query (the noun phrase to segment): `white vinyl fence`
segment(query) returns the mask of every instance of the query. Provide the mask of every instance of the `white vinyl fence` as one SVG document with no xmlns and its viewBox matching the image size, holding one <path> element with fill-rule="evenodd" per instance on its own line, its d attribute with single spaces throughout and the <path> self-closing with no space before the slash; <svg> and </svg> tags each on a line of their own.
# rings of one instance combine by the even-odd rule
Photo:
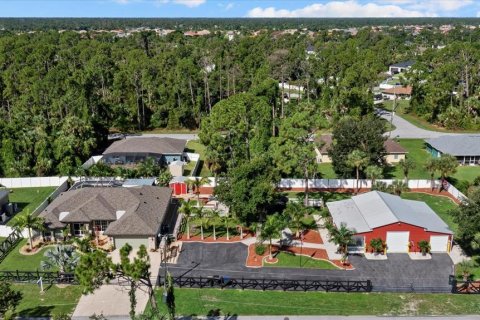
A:
<svg viewBox="0 0 480 320">
<path fill-rule="evenodd" d="M 356 179 L 311 179 L 307 181 L 309 189 L 356 189 Z M 441 181 L 437 180 L 408 180 L 408 187 L 413 190 L 418 189 L 439 189 L 441 185 Z M 301 179 L 282 179 L 278 185 L 279 189 L 305 189 L 305 180 Z M 467 197 L 452 185 L 448 183 L 445 190 L 458 200 L 462 201 Z M 359 188 L 371 188 L 371 180 L 361 179 L 359 182 Z M 396 180 L 388 179 L 379 179 L 378 182 L 383 182 L 389 185 L 391 184 Z"/>
</svg>

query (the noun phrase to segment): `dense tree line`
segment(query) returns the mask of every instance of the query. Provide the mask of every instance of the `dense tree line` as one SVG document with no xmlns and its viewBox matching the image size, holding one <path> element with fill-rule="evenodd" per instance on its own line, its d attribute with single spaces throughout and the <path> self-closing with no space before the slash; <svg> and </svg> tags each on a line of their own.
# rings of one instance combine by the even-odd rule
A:
<svg viewBox="0 0 480 320">
<path fill-rule="evenodd" d="M 58 30 L 62 29 L 71 30 L 87 30 L 135 28 L 159 28 L 184 30 L 205 28 L 210 29 L 221 27 L 227 29 L 243 30 L 264 29 L 280 29 L 307 28 L 311 30 L 318 30 L 328 28 L 344 28 L 370 26 L 424 25 L 428 25 L 434 27 L 446 24 L 465 25 L 479 25 L 480 18 L 465 17 L 461 18 L 436 18 L 421 17 L 417 18 L 0 18 L 0 27 L 9 30 Z"/>
<path fill-rule="evenodd" d="M 426 29 L 419 38 L 394 28 L 388 32 L 379 32 L 363 29 L 355 36 L 339 33 L 318 32 L 314 37 L 300 33 L 282 35 L 274 31 L 266 31 L 255 36 L 241 35 L 230 41 L 222 34 L 216 33 L 203 37 L 185 37 L 180 31 L 161 38 L 152 32 L 139 32 L 123 39 L 110 33 L 40 32 L 23 34 L 3 33 L 0 37 L 0 157 L 0 175 L 9 176 L 75 174 L 81 163 L 93 154 L 100 152 L 108 143 L 106 138 L 109 131 L 141 131 L 153 128 L 199 128 L 203 120 L 216 109 L 226 110 L 206 119 L 217 123 L 217 135 L 207 136 L 219 146 L 208 150 L 210 159 L 220 158 L 225 145 L 236 139 L 245 142 L 244 148 L 228 161 L 264 150 L 265 141 L 273 137 L 281 138 L 280 130 L 292 125 L 281 122 L 290 117 L 304 117 L 294 113 L 307 111 L 299 105 L 308 104 L 308 111 L 324 121 L 319 126 L 325 128 L 333 126 L 344 116 L 359 118 L 373 113 L 373 89 L 390 63 L 415 57 L 419 47 L 439 43 L 449 44 L 444 50 L 427 50 L 423 56 L 418 56 L 418 68 L 425 67 L 411 77 L 415 96 L 412 103 L 415 113 L 434 105 L 434 119 L 448 116 L 447 99 L 435 94 L 442 86 L 434 81 L 464 81 L 468 98 L 454 99 L 467 115 L 476 115 L 478 74 L 476 65 L 477 47 L 460 41 L 470 30 L 457 30 L 444 36 Z M 230 130 L 228 139 L 218 133 L 234 118 L 238 125 L 242 116 L 262 123 L 247 121 L 252 127 Z M 210 162 L 209 166 L 217 173 L 224 172 L 227 164 Z M 456 71 L 455 75 L 442 76 L 443 69 Z M 279 86 L 280 81 L 297 86 L 292 89 Z M 306 47 L 314 46 L 315 54 L 306 54 Z M 285 99 L 287 94 L 297 94 L 299 99 Z M 441 59 L 444 54 L 453 62 L 449 65 Z M 234 137 L 243 130 L 247 136 Z M 428 78 L 426 82 L 421 80 L 421 74 Z M 245 141 L 255 130 L 255 136 Z"/>
</svg>

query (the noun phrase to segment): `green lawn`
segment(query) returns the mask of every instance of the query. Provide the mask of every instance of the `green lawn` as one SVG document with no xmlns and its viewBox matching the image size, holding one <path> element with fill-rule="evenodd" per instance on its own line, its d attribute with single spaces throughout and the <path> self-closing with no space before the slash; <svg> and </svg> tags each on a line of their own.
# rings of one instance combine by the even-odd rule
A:
<svg viewBox="0 0 480 320">
<path fill-rule="evenodd" d="M 323 269 L 332 270 L 340 269 L 329 262 L 322 260 L 318 260 L 305 256 L 296 255 L 292 253 L 285 252 L 281 252 L 275 256 L 278 260 L 278 262 L 274 264 L 270 264 L 265 262 L 263 266 L 266 267 L 272 267 L 295 268 Z"/>
<path fill-rule="evenodd" d="M 458 226 L 453 220 L 453 217 L 449 213 L 449 211 L 457 207 L 457 204 L 450 199 L 446 197 L 440 196 L 435 196 L 427 194 L 419 193 L 412 193 L 402 193 L 401 197 L 404 199 L 408 199 L 413 200 L 422 201 L 429 205 L 432 210 L 435 211 L 450 228 L 453 232 L 457 232 Z"/>
<path fill-rule="evenodd" d="M 81 286 L 68 286 L 64 288 L 60 288 L 55 285 L 49 285 L 45 284 L 44 293 L 40 295 L 40 288 L 35 284 L 14 284 L 13 286 L 16 290 L 20 290 L 23 295 L 20 305 L 16 309 L 16 315 L 24 317 L 49 317 L 53 315 L 64 314 L 68 314 L 72 313 L 82 293 L 82 289 Z"/>
<path fill-rule="evenodd" d="M 45 200 L 46 200 L 51 193 L 57 188 L 54 187 L 42 187 L 38 188 L 18 188 L 8 189 L 14 191 L 10 193 L 9 198 L 11 202 L 18 203 L 19 208 L 21 211 L 16 214 L 16 216 L 31 213 Z M 11 219 L 6 225 L 12 225 L 14 219 Z"/>
<path fill-rule="evenodd" d="M 44 256 L 44 254 L 47 249 L 53 247 L 47 247 L 43 248 L 35 254 L 31 255 L 22 255 L 19 251 L 20 248 L 27 243 L 27 239 L 24 239 L 6 256 L 4 260 L 0 262 L 0 270 L 7 271 L 5 270 L 12 271 L 18 270 L 23 271 L 34 271 L 40 268 L 40 263 Z"/>
<path fill-rule="evenodd" d="M 187 152 L 196 153 L 200 154 L 200 157 L 199 162 L 200 160 L 199 168 L 201 169 L 200 172 L 197 172 L 196 175 L 205 176 L 212 176 L 211 172 L 210 172 L 206 166 L 205 161 L 205 151 L 206 147 L 198 141 L 191 140 L 190 142 L 189 140 L 186 146 L 187 150 L 186 149 Z M 185 172 L 184 175 L 190 175 L 191 170 L 193 170 L 193 167 L 189 168 L 187 165 L 186 169 L 190 169 L 190 171 L 189 172 Z"/>
<path fill-rule="evenodd" d="M 432 156 L 426 151 L 424 139 L 399 139 L 398 143 L 408 151 L 407 157 L 414 160 L 416 165 L 415 169 L 411 170 L 409 174 L 409 179 L 430 179 L 430 174 L 424 168 L 426 162 Z M 452 177 L 456 180 L 455 183 L 464 180 L 471 182 L 478 176 L 480 176 L 480 166 L 459 166 L 456 173 Z M 390 168 L 389 172 L 387 173 L 386 178 L 392 178 L 403 179 L 404 177 L 403 173 L 400 167 L 398 165 Z M 436 178 L 439 178 L 438 173 Z"/>
<path fill-rule="evenodd" d="M 442 315 L 477 314 L 480 309 L 480 297 L 475 295 L 388 293 L 352 293 L 296 292 L 240 290 L 227 289 L 223 290 L 215 289 L 195 289 L 175 288 L 175 301 L 177 315 L 189 316 L 194 315 L 272 315 L 396 315 Z M 166 311 L 165 305 L 162 301 L 162 290 L 157 290 L 157 296 L 158 304 L 164 313 Z"/>
<path fill-rule="evenodd" d="M 336 179 L 337 177 L 336 173 L 334 172 L 332 163 L 322 163 L 318 164 L 318 170 L 320 174 L 320 177 L 318 178 L 325 179 Z"/>
</svg>

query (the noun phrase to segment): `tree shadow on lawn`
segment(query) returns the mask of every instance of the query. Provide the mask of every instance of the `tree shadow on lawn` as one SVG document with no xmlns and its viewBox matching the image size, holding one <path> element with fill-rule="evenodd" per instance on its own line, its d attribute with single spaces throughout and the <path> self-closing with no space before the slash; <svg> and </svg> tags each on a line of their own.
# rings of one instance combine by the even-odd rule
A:
<svg viewBox="0 0 480 320">
<path fill-rule="evenodd" d="M 53 315 L 51 313 L 54 308 L 54 306 L 36 306 L 36 307 L 24 309 L 20 312 L 16 313 L 18 314 L 16 315 L 24 318 L 41 317 L 49 317 Z"/>
</svg>

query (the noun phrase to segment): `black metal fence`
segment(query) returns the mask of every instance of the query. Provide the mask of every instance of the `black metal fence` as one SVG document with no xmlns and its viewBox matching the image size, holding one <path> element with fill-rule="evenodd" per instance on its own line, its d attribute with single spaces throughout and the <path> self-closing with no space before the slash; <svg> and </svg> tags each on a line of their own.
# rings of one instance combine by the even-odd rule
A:
<svg viewBox="0 0 480 320">
<path fill-rule="evenodd" d="M 52 272 L 46 271 L 20 271 L 0 271 L 0 281 L 3 281 L 19 283 L 37 283 L 41 277 L 43 283 L 54 284 L 77 284 L 75 279 L 74 274 L 70 273 Z"/>
<path fill-rule="evenodd" d="M 23 238 L 22 234 L 19 231 L 15 230 L 2 242 L 0 244 L 0 263 L 8 254 Z"/>
<path fill-rule="evenodd" d="M 175 286 L 193 288 L 225 288 L 242 289 L 264 290 L 303 291 L 315 291 L 338 292 L 372 292 L 372 284 L 370 280 L 362 281 L 339 281 L 317 280 L 296 280 L 274 279 L 262 279 L 242 278 L 238 279 L 228 277 L 213 276 L 209 277 L 173 277 L 172 279 Z M 157 285 L 162 286 L 164 278 L 158 277 Z"/>
<path fill-rule="evenodd" d="M 452 279 L 451 284 L 452 282 L 452 293 L 457 294 L 480 294 L 480 281 L 459 281 L 455 279 Z"/>
</svg>

